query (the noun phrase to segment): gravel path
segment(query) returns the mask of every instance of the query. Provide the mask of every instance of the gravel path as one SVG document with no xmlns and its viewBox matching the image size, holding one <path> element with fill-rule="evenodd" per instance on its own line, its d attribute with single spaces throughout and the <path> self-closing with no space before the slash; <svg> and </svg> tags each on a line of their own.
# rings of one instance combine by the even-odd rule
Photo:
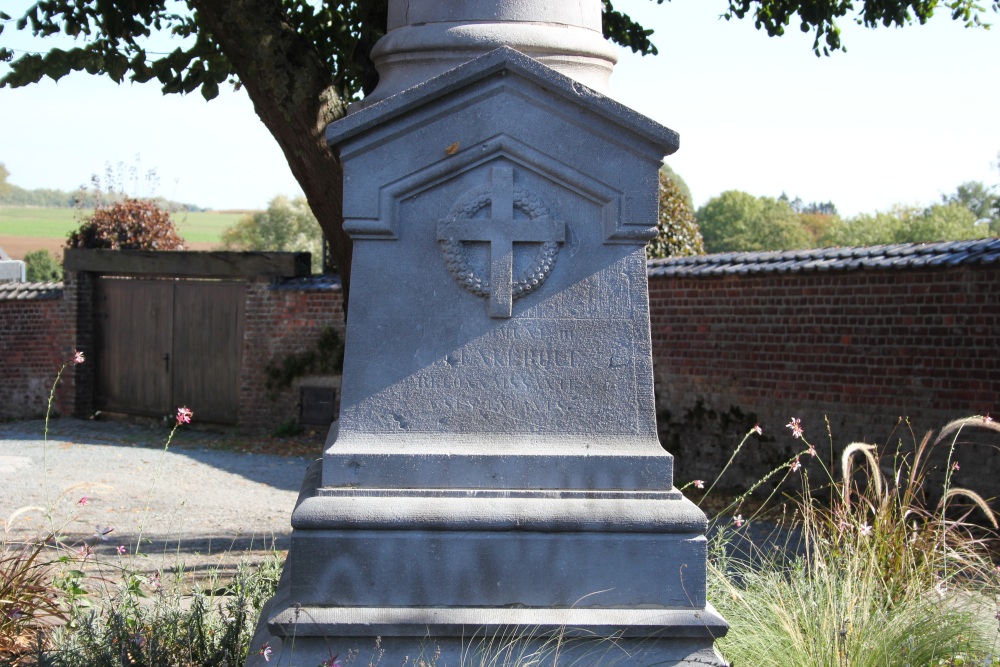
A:
<svg viewBox="0 0 1000 667">
<path fill-rule="evenodd" d="M 195 570 L 218 565 L 229 570 L 241 557 L 253 561 L 266 556 L 270 547 L 287 550 L 291 531 L 290 517 L 309 459 L 301 457 L 237 452 L 218 449 L 220 440 L 237 438 L 181 428 L 167 451 L 163 448 L 169 431 L 164 428 L 119 423 L 61 419 L 51 421 L 47 443 L 43 441 L 44 422 L 40 420 L 0 424 L 0 518 L 9 540 L 22 540 L 57 531 L 77 548 L 89 545 L 99 554 L 115 557 L 119 545 L 134 550 L 141 529 L 144 543 L 142 551 L 150 556 L 143 569 L 169 567 L 178 563 Z M 95 535 L 110 529 L 104 542 Z M 318 458 L 321 445 L 317 438 L 315 451 Z"/>
<path fill-rule="evenodd" d="M 145 558 L 139 561 L 143 571 L 164 570 L 183 564 L 186 571 L 200 572 L 213 567 L 230 573 L 240 561 L 256 562 L 289 547 L 291 514 L 308 462 L 321 454 L 322 434 L 312 433 L 296 440 L 240 437 L 180 427 L 167 451 L 163 451 L 169 429 L 126 423 L 62 419 L 50 421 L 48 443 L 43 442 L 44 422 L 39 420 L 0 424 L 0 525 L 9 541 L 27 540 L 56 531 L 77 549 L 86 545 L 101 556 L 115 560 L 119 545 L 134 551 L 141 527 Z M 735 553 L 745 552 L 751 545 L 787 544 L 788 535 L 769 521 L 757 521 L 735 534 L 727 546 Z M 316 452 L 312 457 L 265 454 L 259 451 Z M 95 535 L 110 528 L 106 542 Z"/>
</svg>

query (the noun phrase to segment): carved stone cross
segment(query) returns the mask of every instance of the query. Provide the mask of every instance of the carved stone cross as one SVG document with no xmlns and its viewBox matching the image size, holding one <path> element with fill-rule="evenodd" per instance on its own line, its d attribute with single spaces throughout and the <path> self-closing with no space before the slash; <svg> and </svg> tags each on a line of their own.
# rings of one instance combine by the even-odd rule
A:
<svg viewBox="0 0 1000 667">
<path fill-rule="evenodd" d="M 438 221 L 437 236 L 439 241 L 483 242 L 490 244 L 489 292 L 490 296 L 489 313 L 490 318 L 510 318 L 512 314 L 514 276 L 513 271 L 513 243 L 565 242 L 565 223 L 552 219 L 547 215 L 526 219 L 514 219 L 515 206 L 512 168 L 496 167 L 491 170 L 490 204 L 492 218 L 487 221 L 475 219 L 452 219 Z"/>
</svg>

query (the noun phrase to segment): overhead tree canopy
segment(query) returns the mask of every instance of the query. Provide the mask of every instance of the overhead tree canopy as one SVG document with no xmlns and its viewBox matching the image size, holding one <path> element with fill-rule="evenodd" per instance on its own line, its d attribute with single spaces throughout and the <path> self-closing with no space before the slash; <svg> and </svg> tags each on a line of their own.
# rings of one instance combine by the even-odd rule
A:
<svg viewBox="0 0 1000 667">
<path fill-rule="evenodd" d="M 164 93 L 190 93 L 198 89 L 207 100 L 215 97 L 223 83 L 245 88 L 259 116 L 278 143 L 328 239 L 347 289 L 350 271 L 350 241 L 342 228 L 342 175 L 339 160 L 325 144 L 324 126 L 344 115 L 349 100 L 374 88 L 378 77 L 368 53 L 386 28 L 388 0 L 356 0 L 334 3 L 298 0 L 50 0 L 33 5 L 25 15 L 13 21 L 13 27 L 43 37 L 63 35 L 77 38 L 78 46 L 70 49 L 54 48 L 44 53 L 18 53 L 0 46 L 0 59 L 10 62 L 9 70 L 0 80 L 0 86 L 22 87 L 47 77 L 58 79 L 76 70 L 110 77 L 113 81 L 159 82 Z M 814 33 L 816 54 L 842 48 L 837 20 L 852 18 L 868 26 L 899 26 L 924 22 L 940 7 L 950 12 L 953 18 L 967 25 L 983 24 L 981 0 L 741 0 L 722 1 L 726 19 L 752 17 L 757 27 L 778 36 L 795 21 L 803 31 Z M 656 54 L 651 32 L 604 0 L 604 35 L 642 54 Z M 165 32 L 179 41 L 170 53 L 158 53 L 150 41 Z M 0 33 L 13 19 L 0 11 Z M 1000 12 L 1000 0 L 989 0 L 989 8 Z"/>
</svg>

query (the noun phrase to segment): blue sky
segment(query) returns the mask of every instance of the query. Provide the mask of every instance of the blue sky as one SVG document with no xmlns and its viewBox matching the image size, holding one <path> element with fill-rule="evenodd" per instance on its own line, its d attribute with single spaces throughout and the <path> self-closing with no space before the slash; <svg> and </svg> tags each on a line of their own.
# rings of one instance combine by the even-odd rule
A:
<svg viewBox="0 0 1000 667">
<path fill-rule="evenodd" d="M 688 183 L 698 204 L 729 188 L 775 197 L 784 192 L 807 201 L 833 201 L 844 215 L 883 210 L 897 203 L 927 205 L 965 180 L 1000 183 L 1000 173 L 991 166 L 1000 148 L 1000 25 L 990 31 L 963 28 L 943 13 L 921 27 L 869 30 L 843 22 L 843 39 L 849 51 L 818 59 L 811 51 L 812 37 L 791 26 L 785 36 L 773 39 L 755 29 L 751 20 L 723 21 L 724 0 L 673 0 L 658 6 L 649 0 L 618 0 L 615 5 L 653 29 L 660 55 L 643 58 L 623 51 L 611 83 L 616 98 L 680 133 L 682 149 L 667 161 Z M 0 159 L 11 172 L 10 181 L 23 187 L 77 188 L 108 163 L 134 164 L 137 154 L 144 168 L 155 168 L 160 179 L 156 194 L 217 209 L 261 208 L 276 194 L 298 194 L 298 188 L 276 144 L 256 117 L 245 93 L 226 90 L 215 100 L 206 103 L 199 94 L 162 96 L 155 84 L 118 86 L 101 78 L 75 73 L 61 80 L 14 90 L 0 88 Z M 46 42 L 32 40 L 8 27 L 0 37 L 5 46 L 24 50 L 45 48 Z M 13 15 L 29 3 L 18 0 L 4 6 Z M 1000 24 L 1000 16 L 988 13 L 987 19 Z"/>
</svg>

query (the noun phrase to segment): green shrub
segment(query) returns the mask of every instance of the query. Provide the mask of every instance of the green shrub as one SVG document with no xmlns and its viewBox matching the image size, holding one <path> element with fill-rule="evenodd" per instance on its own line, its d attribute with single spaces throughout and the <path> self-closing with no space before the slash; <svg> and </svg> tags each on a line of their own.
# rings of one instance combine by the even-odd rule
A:
<svg viewBox="0 0 1000 667">
<path fill-rule="evenodd" d="M 695 216 L 690 192 L 683 180 L 665 163 L 659 172 L 659 212 L 657 226 L 658 236 L 647 244 L 646 251 L 648 258 L 663 258 L 677 256 L 688 256 L 704 254 L 704 243 Z"/>
<path fill-rule="evenodd" d="M 46 249 L 36 250 L 25 255 L 24 260 L 26 267 L 26 280 L 29 282 L 37 282 L 58 281 L 62 280 L 63 274 L 62 266 L 56 258 Z"/>
<path fill-rule="evenodd" d="M 258 617 L 265 602 L 274 594 L 281 569 L 281 559 L 275 556 L 259 565 L 240 564 L 232 580 L 227 583 L 220 581 L 218 571 L 189 591 L 181 575 L 164 584 L 158 573 L 151 577 L 126 571 L 118 585 L 95 601 L 93 607 L 76 605 L 71 610 L 68 624 L 54 632 L 52 649 L 46 659 L 52 667 L 118 667 L 122 665 L 140 665 L 144 667 L 215 666 L 237 667 L 244 664 Z"/>
</svg>

